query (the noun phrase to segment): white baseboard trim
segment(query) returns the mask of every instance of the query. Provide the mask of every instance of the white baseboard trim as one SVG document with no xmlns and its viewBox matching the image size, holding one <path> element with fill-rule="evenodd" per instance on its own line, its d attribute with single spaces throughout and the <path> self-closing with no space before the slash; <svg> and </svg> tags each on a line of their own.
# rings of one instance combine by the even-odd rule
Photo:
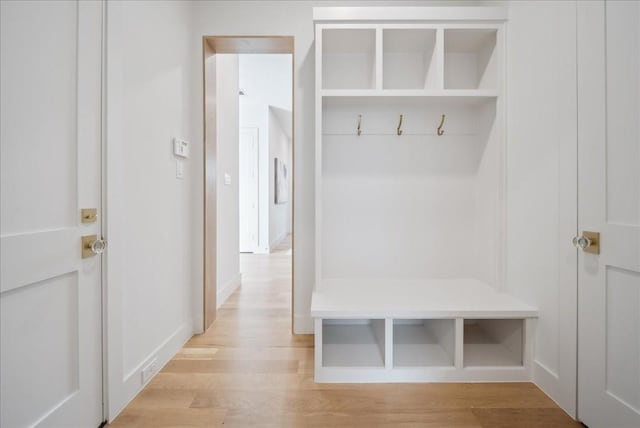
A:
<svg viewBox="0 0 640 428">
<path fill-rule="evenodd" d="M 533 360 L 533 379 L 534 383 L 548 395 L 553 398 L 557 395 L 558 383 L 559 379 L 557 374 L 540 362 L 541 361 Z"/>
<path fill-rule="evenodd" d="M 294 334 L 314 334 L 314 319 L 308 315 L 301 315 L 295 314 L 293 320 L 294 324 L 293 328 Z"/>
<path fill-rule="evenodd" d="M 219 289 L 218 289 L 216 298 L 217 308 L 220 308 L 231 295 L 241 286 L 242 280 L 242 274 L 237 272 L 236 276 L 226 283 Z"/>
<path fill-rule="evenodd" d="M 193 318 L 192 325 L 193 335 L 196 335 L 204 333 L 202 315 Z M 201 311 L 203 309 L 199 308 L 200 312 Z"/>
<path fill-rule="evenodd" d="M 286 239 L 289 234 L 289 232 L 286 232 L 280 236 L 270 243 L 269 248 L 269 253 L 272 253 L 275 247 L 279 245 L 280 243 Z"/>
<path fill-rule="evenodd" d="M 576 417 L 575 406 L 570 403 L 566 403 L 561 390 L 561 383 L 558 375 L 539 361 L 534 360 L 533 365 L 533 382 L 561 408 L 570 416 L 574 418 Z"/>
<path fill-rule="evenodd" d="M 113 403 L 109 407 L 117 410 L 111 410 L 107 421 L 112 422 L 118 415 L 137 395 L 149 382 L 180 350 L 183 346 L 193 335 L 193 319 L 188 319 L 134 368 L 124 376 L 122 384 L 118 386 L 109 386 L 120 390 L 118 400 L 119 403 Z M 158 370 L 147 382 L 143 384 L 141 374 L 142 369 L 148 365 L 155 358 L 157 358 Z"/>
</svg>

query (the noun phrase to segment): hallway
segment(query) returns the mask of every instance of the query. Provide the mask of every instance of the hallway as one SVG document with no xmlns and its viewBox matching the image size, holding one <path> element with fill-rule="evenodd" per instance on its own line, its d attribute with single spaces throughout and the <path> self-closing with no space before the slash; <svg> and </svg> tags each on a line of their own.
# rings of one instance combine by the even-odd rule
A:
<svg viewBox="0 0 640 428">
<path fill-rule="evenodd" d="M 582 426 L 573 421 L 533 384 L 524 383 L 514 384 L 316 384 L 313 380 L 313 335 L 292 336 L 291 332 L 290 241 L 286 241 L 277 251 L 269 255 L 241 254 L 242 287 L 219 309 L 217 320 L 205 334 L 194 336 L 131 403 L 110 426 L 117 427 L 210 427 L 219 426 L 242 427 L 370 427 L 374 426 L 460 428 L 533 427 L 556 428 Z"/>
</svg>

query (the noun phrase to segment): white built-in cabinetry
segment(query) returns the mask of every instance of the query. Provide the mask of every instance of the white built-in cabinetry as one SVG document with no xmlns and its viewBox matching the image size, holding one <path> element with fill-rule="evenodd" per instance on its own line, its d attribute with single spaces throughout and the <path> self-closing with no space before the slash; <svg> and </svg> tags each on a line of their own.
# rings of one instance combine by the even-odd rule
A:
<svg viewBox="0 0 640 428">
<path fill-rule="evenodd" d="M 504 10 L 489 8 L 393 8 L 393 14 L 383 8 L 315 8 L 316 30 L 316 280 L 311 312 L 315 320 L 316 380 L 331 382 L 404 381 L 505 381 L 530 379 L 530 351 L 535 309 L 503 293 L 505 143 L 504 138 Z"/>
</svg>

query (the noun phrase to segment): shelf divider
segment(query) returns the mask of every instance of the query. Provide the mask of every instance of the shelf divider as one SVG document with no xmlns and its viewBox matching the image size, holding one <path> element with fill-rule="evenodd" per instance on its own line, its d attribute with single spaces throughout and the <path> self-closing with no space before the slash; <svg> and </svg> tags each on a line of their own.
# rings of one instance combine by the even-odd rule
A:
<svg viewBox="0 0 640 428">
<path fill-rule="evenodd" d="M 464 343 L 464 318 L 455 318 L 455 342 L 454 361 L 454 365 L 456 369 L 463 369 Z"/>
<path fill-rule="evenodd" d="M 389 370 L 393 369 L 393 360 L 394 356 L 393 351 L 393 328 L 394 320 L 391 318 L 386 318 L 385 321 L 385 369 Z"/>
<path fill-rule="evenodd" d="M 437 79 L 437 88 L 444 90 L 444 28 L 438 28 L 436 34 L 436 42 L 435 51 Z"/>
<path fill-rule="evenodd" d="M 376 75 L 375 90 L 383 90 L 383 31 L 381 26 L 376 27 L 376 34 L 375 57 L 375 69 Z"/>
</svg>

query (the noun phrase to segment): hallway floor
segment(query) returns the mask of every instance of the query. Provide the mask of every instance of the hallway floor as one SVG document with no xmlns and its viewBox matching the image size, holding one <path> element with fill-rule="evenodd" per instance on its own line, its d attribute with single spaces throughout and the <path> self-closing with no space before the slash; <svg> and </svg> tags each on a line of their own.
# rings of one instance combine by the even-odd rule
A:
<svg viewBox="0 0 640 428">
<path fill-rule="evenodd" d="M 116 427 L 350 427 L 519 428 L 545 428 L 582 427 L 573 421 L 532 383 L 470 384 L 316 384 L 313 380 L 313 335 L 291 335 L 290 282 L 291 258 L 288 241 L 271 255 L 241 254 L 242 287 L 231 296 L 218 312 L 217 320 L 206 333 L 193 337 L 185 346 L 126 408 L 111 426 Z"/>
</svg>

